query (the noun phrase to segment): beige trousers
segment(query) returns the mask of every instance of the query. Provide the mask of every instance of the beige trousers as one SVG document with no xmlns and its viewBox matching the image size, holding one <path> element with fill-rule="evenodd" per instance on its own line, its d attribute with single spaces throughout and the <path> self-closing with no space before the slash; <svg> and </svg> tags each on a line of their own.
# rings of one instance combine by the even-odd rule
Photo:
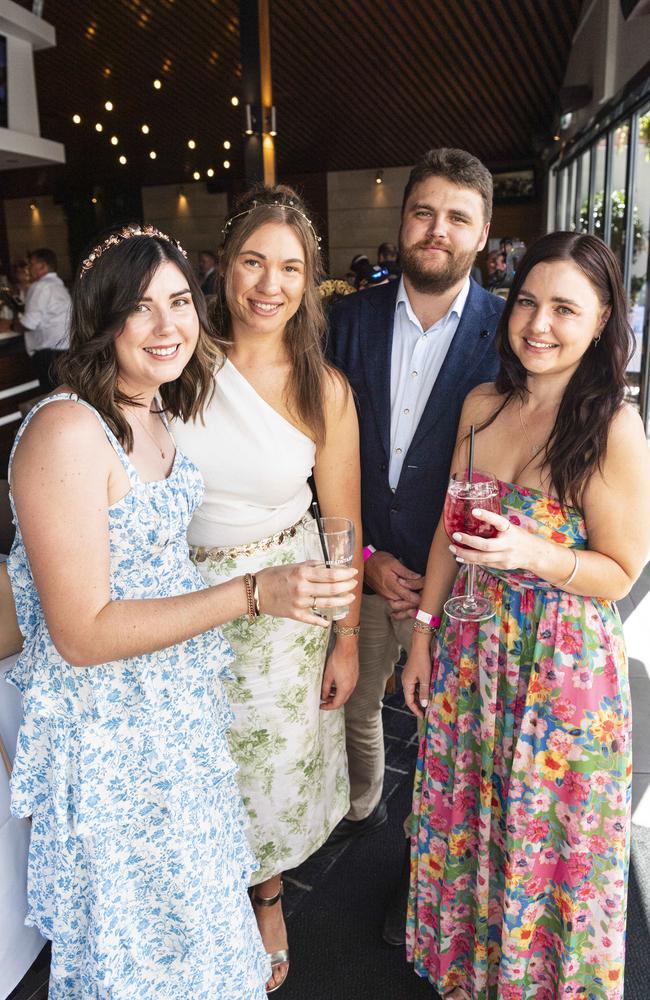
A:
<svg viewBox="0 0 650 1000">
<path fill-rule="evenodd" d="M 393 620 L 388 601 L 381 596 L 364 594 L 362 598 L 359 651 L 360 665 L 359 681 L 351 697 L 345 706 L 346 742 L 349 769 L 351 806 L 346 818 L 356 821 L 367 817 L 380 801 L 384 776 L 384 749 L 381 710 L 385 686 L 399 657 L 401 648 L 411 649 L 412 619 Z"/>
</svg>

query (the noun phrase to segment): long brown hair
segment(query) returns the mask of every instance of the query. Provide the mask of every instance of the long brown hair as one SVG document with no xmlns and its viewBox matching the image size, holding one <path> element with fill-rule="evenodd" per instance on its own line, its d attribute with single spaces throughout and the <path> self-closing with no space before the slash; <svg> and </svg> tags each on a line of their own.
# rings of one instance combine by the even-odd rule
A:
<svg viewBox="0 0 650 1000">
<path fill-rule="evenodd" d="M 299 238 L 305 257 L 305 290 L 299 308 L 285 326 L 284 339 L 290 362 L 290 372 L 285 401 L 288 408 L 310 429 L 317 443 L 324 441 L 326 428 L 325 411 L 324 377 L 333 371 L 325 360 L 322 347 L 327 323 L 317 285 L 323 276 L 321 256 L 316 234 L 303 201 L 292 188 L 282 185 L 271 187 L 257 185 L 248 191 L 238 200 L 226 225 L 221 258 L 222 279 L 210 309 L 211 320 L 219 335 L 227 344 L 232 342 L 231 309 L 233 268 L 244 244 L 259 227 L 271 222 L 289 226 Z"/>
<path fill-rule="evenodd" d="M 199 337 L 194 353 L 179 378 L 159 387 L 163 410 L 172 418 L 179 417 L 185 422 L 200 413 L 213 391 L 213 373 L 217 351 L 208 333 L 209 326 L 204 297 L 187 259 L 173 241 L 154 235 L 134 235 L 108 248 L 95 258 L 91 267 L 78 276 L 73 290 L 69 349 L 57 364 L 56 376 L 100 412 L 128 453 L 133 447 L 133 433 L 119 405 L 144 405 L 120 391 L 117 384 L 119 373 L 114 344 L 130 315 L 144 294 L 156 270 L 167 260 L 177 266 L 187 282 L 199 320 Z M 110 229 L 103 237 L 110 236 Z"/>
<path fill-rule="evenodd" d="M 633 338 L 627 317 L 627 304 L 618 261 L 607 245 L 597 236 L 560 231 L 548 234 L 532 245 L 519 264 L 497 330 L 496 341 L 501 363 L 495 384 L 497 391 L 506 397 L 498 408 L 479 429 L 489 426 L 511 400 L 518 398 L 523 401 L 527 394 L 527 371 L 510 346 L 508 330 L 512 310 L 527 277 L 536 265 L 543 262 L 572 261 L 590 282 L 603 307 L 609 308 L 609 316 L 599 336 L 587 349 L 565 389 L 544 454 L 544 462 L 549 468 L 551 484 L 562 506 L 572 503 L 579 508 L 589 478 L 602 464 L 606 450 L 609 426 L 624 399 L 627 384 L 625 374 L 633 349 Z"/>
</svg>

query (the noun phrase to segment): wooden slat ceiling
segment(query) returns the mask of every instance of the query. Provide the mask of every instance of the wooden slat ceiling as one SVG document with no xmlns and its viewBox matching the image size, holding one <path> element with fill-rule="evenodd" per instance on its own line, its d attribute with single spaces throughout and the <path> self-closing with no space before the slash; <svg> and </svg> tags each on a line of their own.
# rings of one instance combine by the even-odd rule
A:
<svg viewBox="0 0 650 1000">
<path fill-rule="evenodd" d="M 494 167 L 532 163 L 542 140 L 550 138 L 557 99 L 580 9 L 580 0 L 310 0 L 271 0 L 272 68 L 278 127 L 277 151 L 279 175 L 412 164 L 426 148 L 441 144 L 467 147 Z M 126 179 L 135 184 L 189 182 L 194 170 L 215 169 L 215 184 L 225 186 L 242 172 L 243 109 L 232 106 L 230 97 L 239 95 L 240 62 L 238 0 L 45 0 L 44 16 L 56 27 L 58 47 L 35 55 L 43 137 L 64 142 L 69 166 L 29 172 L 38 185 L 104 183 Z M 82 125 L 73 125 L 72 114 L 82 115 Z M 106 99 L 114 103 L 113 112 L 103 110 Z M 139 129 L 145 122 L 151 129 L 146 137 Z M 153 79 L 162 80 L 161 90 L 153 90 Z M 127 166 L 117 163 L 120 154 L 127 155 Z M 109 144 L 113 133 L 119 137 L 119 146 Z M 101 135 L 94 130 L 95 121 L 104 125 Z M 227 139 L 233 146 L 227 153 L 222 146 Z M 188 149 L 187 140 L 195 139 L 196 149 Z"/>
</svg>

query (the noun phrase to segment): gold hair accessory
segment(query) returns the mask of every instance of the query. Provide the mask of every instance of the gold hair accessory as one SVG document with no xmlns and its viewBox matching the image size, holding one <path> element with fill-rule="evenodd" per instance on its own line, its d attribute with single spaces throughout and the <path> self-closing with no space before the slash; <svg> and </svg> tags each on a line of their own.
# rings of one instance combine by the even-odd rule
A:
<svg viewBox="0 0 650 1000">
<path fill-rule="evenodd" d="M 172 244 L 187 258 L 187 253 L 182 247 L 179 242 L 151 225 L 146 225 L 142 227 L 138 225 L 130 225 L 122 228 L 119 232 L 111 234 L 103 243 L 94 248 L 87 258 L 82 263 L 79 278 L 83 278 L 84 274 L 93 267 L 96 260 L 109 249 L 120 244 L 131 237 L 138 236 L 158 237 Z"/>
<path fill-rule="evenodd" d="M 232 224 L 239 218 L 246 216 L 255 210 L 259 207 L 277 207 L 286 210 L 292 210 L 301 216 L 307 223 L 312 232 L 317 248 L 320 249 L 321 238 L 316 232 L 312 222 L 304 212 L 299 208 L 295 204 L 292 200 L 286 203 L 276 200 L 272 202 L 262 202 L 255 200 L 250 208 L 236 214 L 227 219 L 222 230 L 225 239 L 228 237 Z"/>
</svg>

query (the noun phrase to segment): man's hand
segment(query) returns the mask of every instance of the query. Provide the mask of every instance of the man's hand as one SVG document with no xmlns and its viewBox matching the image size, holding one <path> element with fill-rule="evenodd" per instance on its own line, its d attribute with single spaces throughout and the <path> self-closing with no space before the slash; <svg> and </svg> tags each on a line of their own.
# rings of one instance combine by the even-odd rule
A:
<svg viewBox="0 0 650 1000">
<path fill-rule="evenodd" d="M 397 558 L 386 552 L 376 551 L 365 561 L 364 577 L 367 584 L 378 594 L 389 602 L 394 618 L 401 619 L 412 617 L 418 606 L 420 593 L 424 584 L 424 577 L 404 566 Z"/>
</svg>

